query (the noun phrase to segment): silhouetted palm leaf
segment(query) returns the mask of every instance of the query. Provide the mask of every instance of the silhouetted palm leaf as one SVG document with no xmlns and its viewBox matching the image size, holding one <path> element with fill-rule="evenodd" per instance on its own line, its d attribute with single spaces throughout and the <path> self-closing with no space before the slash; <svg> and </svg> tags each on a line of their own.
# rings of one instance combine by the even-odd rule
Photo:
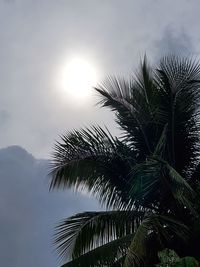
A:
<svg viewBox="0 0 200 267">
<path fill-rule="evenodd" d="M 109 209 L 116 209 L 114 211 L 78 214 L 66 220 L 57 227 L 56 241 L 60 255 L 66 259 L 66 253 L 72 260 L 64 267 L 77 266 L 102 266 L 117 267 L 122 266 L 125 259 L 125 266 L 152 267 L 158 258 L 157 251 L 169 245 L 178 253 L 184 256 L 188 253 L 200 260 L 199 253 L 196 248 L 196 242 L 200 237 L 200 231 L 195 230 L 200 226 L 199 218 L 200 206 L 199 196 L 200 182 L 199 170 L 200 148 L 200 112 L 199 108 L 200 100 L 200 64 L 189 59 L 171 56 L 162 58 L 158 67 L 151 68 L 145 57 L 136 75 L 129 82 L 122 78 L 110 77 L 95 89 L 101 96 L 100 106 L 108 107 L 115 113 L 117 122 L 121 130 L 121 135 L 117 138 L 112 136 L 110 132 L 98 126 L 71 132 L 61 137 L 61 141 L 56 144 L 52 166 L 52 172 L 51 189 L 70 187 L 87 190 L 93 194 Z M 141 219 L 141 211 L 145 218 Z M 184 237 L 189 237 L 186 241 Z"/>
<path fill-rule="evenodd" d="M 102 266 L 117 267 L 122 266 L 121 259 L 124 259 L 124 256 L 127 249 L 130 244 L 133 237 L 134 236 L 130 234 L 125 236 L 109 242 L 103 245 L 91 250 L 75 259 L 61 266 L 64 267 L 97 267 Z"/>
<path fill-rule="evenodd" d="M 75 215 L 65 220 L 58 225 L 56 229 L 55 242 L 57 245 L 57 249 L 61 257 L 70 257 L 74 258 L 78 257 L 92 249 L 96 248 L 114 240 L 133 233 L 143 219 L 144 213 L 143 211 L 102 211 L 98 212 L 87 212 Z"/>
<path fill-rule="evenodd" d="M 76 188 L 86 189 L 97 196 L 101 202 L 105 204 L 109 207 L 111 206 L 120 207 L 130 202 L 130 199 L 127 190 L 128 186 L 127 181 L 127 175 L 130 171 L 131 164 L 134 162 L 135 152 L 130 149 L 127 145 L 117 139 L 112 137 L 108 131 L 106 133 L 101 127 L 93 127 L 90 129 L 75 131 L 62 137 L 62 143 L 57 143 L 55 148 L 54 157 L 52 164 L 52 172 L 53 178 L 51 182 L 51 188 L 63 188 L 72 186 Z"/>
<path fill-rule="evenodd" d="M 144 220 L 139 227 L 128 249 L 126 257 L 124 263 L 124 267 L 133 267 L 146 266 L 150 265 L 151 256 L 158 248 L 164 246 L 169 243 L 171 238 L 175 236 L 182 239 L 183 242 L 185 242 L 187 238 L 189 233 L 189 229 L 182 223 L 171 218 L 166 216 L 156 215 L 151 215 Z M 156 240 L 158 244 L 156 244 L 154 238 L 154 247 L 149 247 L 150 239 L 156 234 Z"/>
</svg>

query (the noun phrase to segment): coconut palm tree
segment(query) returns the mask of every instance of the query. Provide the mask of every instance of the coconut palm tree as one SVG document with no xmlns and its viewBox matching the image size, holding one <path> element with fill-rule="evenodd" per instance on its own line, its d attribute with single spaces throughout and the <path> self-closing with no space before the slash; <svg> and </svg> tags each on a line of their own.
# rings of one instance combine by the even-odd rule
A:
<svg viewBox="0 0 200 267">
<path fill-rule="evenodd" d="M 55 241 L 60 258 L 66 262 L 63 267 L 125 266 L 146 266 L 151 267 L 158 263 L 158 252 L 166 248 L 174 250 L 180 257 L 187 256 L 192 256 L 200 261 L 200 255 L 197 243 L 200 237 L 200 222 L 199 182 L 200 160 L 199 140 L 200 120 L 199 116 L 200 72 L 200 65 L 191 59 L 174 56 L 169 56 L 161 59 L 159 65 L 155 68 L 150 67 L 145 57 L 139 69 L 130 81 L 114 77 L 110 77 L 102 84 L 95 88 L 101 98 L 99 104 L 104 107 L 108 107 L 115 113 L 116 122 L 121 130 L 121 136 L 113 137 L 109 130 L 96 126 L 67 133 L 55 146 L 52 170 L 51 189 L 60 188 L 71 188 L 88 190 L 106 207 L 106 211 L 88 212 L 77 214 L 61 222 L 56 228 Z"/>
</svg>

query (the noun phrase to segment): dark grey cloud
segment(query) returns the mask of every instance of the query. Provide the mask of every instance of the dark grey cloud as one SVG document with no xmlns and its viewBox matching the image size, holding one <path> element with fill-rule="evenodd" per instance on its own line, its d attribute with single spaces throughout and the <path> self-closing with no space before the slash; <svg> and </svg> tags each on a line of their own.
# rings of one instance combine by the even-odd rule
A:
<svg viewBox="0 0 200 267">
<path fill-rule="evenodd" d="M 30 266 L 28 267 L 43 266 L 54 267 L 58 265 L 57 256 L 53 251 L 52 241 L 53 227 L 59 220 L 81 211 L 100 209 L 97 203 L 94 199 L 86 197 L 85 195 L 75 194 L 68 190 L 64 192 L 48 192 L 48 181 L 47 174 L 49 171 L 49 164 L 47 160 L 37 160 L 30 154 L 19 146 L 13 146 L 0 150 L 0 178 L 1 182 L 0 193 L 0 208 L 1 220 L 0 234 L 1 238 L 0 243 L 0 251 L 1 265 L 7 267 L 13 266 L 20 267 Z"/>
<path fill-rule="evenodd" d="M 155 41 L 155 46 L 154 48 L 157 53 L 155 54 L 155 58 L 159 59 L 159 58 L 168 54 L 174 54 L 182 56 L 190 56 L 196 54 L 197 52 L 194 45 L 192 41 L 192 39 L 188 32 L 187 32 L 182 28 L 179 30 L 175 29 L 171 26 L 167 26 L 158 40 Z"/>
</svg>

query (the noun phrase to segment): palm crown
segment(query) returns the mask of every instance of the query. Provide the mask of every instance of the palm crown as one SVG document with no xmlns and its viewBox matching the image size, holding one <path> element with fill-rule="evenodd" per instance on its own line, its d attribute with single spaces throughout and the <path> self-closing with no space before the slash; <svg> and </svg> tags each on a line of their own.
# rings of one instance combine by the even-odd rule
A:
<svg viewBox="0 0 200 267">
<path fill-rule="evenodd" d="M 80 213 L 65 220 L 56 228 L 55 241 L 60 257 L 66 261 L 65 267 L 76 266 L 86 267 L 101 266 L 154 266 L 158 261 L 158 252 L 168 247 L 174 250 L 181 256 L 193 256 L 200 259 L 196 243 L 200 237 L 199 220 L 200 203 L 198 190 L 199 186 L 199 122 L 200 64 L 189 59 L 172 56 L 162 58 L 157 68 L 153 69 L 149 66 L 145 57 L 138 71 L 130 81 L 110 77 L 102 84 L 95 88 L 101 98 L 99 104 L 112 110 L 116 116 L 116 121 L 121 130 L 121 136 L 113 137 L 109 131 L 98 126 L 71 132 L 63 136 L 61 141 L 56 144 L 53 157 L 51 188 L 59 188 L 72 187 L 76 189 L 87 189 L 98 198 L 100 202 L 107 207 L 107 211 Z"/>
</svg>

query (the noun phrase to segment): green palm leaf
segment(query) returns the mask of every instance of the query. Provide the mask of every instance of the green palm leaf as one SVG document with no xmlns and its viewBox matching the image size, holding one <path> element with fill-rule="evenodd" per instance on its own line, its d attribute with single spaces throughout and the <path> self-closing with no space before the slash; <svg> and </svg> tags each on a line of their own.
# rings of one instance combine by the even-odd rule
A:
<svg viewBox="0 0 200 267">
<path fill-rule="evenodd" d="M 139 203 L 145 207 L 151 207 L 152 210 L 158 208 L 164 210 L 165 208 L 163 200 L 165 201 L 166 209 L 172 208 L 170 210 L 176 209 L 176 203 L 182 207 L 182 208 L 186 208 L 192 212 L 196 214 L 195 208 L 193 203 L 192 205 L 194 199 L 199 202 L 197 195 L 195 191 L 183 177 L 171 166 L 167 162 L 156 156 L 154 156 L 143 163 L 136 165 L 131 174 L 130 183 L 131 185 L 130 190 L 130 194 L 133 200 Z"/>
<path fill-rule="evenodd" d="M 157 251 L 170 242 L 171 238 L 177 237 L 182 239 L 182 242 L 185 242 L 189 234 L 188 228 L 182 223 L 172 218 L 167 216 L 155 215 L 151 215 L 145 219 L 139 227 L 136 233 L 128 250 L 124 263 L 124 267 L 134 267 L 147 266 L 151 266 L 151 261 L 153 256 L 153 261 L 155 260 L 154 258 Z M 151 240 L 156 234 L 156 238 L 153 239 L 153 246 L 150 246 Z"/>
<path fill-rule="evenodd" d="M 75 215 L 67 219 L 62 222 L 56 227 L 55 242 L 58 251 L 61 258 L 65 258 L 69 257 L 76 258 L 90 250 L 105 244 L 123 236 L 133 233 L 140 223 L 145 213 L 141 211 L 102 211 L 100 212 L 87 212 Z"/>
<path fill-rule="evenodd" d="M 133 234 L 130 234 L 125 236 L 107 243 L 106 244 L 96 248 L 89 251 L 77 258 L 61 266 L 64 267 L 98 267 L 102 266 L 117 267 L 123 266 L 121 262 L 124 257 L 125 253 L 133 238 Z"/>
<path fill-rule="evenodd" d="M 120 208 L 130 202 L 130 198 L 128 194 L 128 181 L 127 176 L 130 170 L 130 166 L 134 160 L 134 152 L 126 145 L 116 138 L 114 139 L 108 131 L 106 133 L 101 127 L 93 127 L 89 129 L 79 131 L 75 131 L 62 137 L 62 143 L 57 143 L 54 154 L 54 158 L 52 162 L 52 178 L 50 188 L 58 188 L 73 187 L 76 189 L 84 189 L 88 190 L 96 196 L 98 197 L 101 202 L 109 207 L 116 207 Z"/>
</svg>

